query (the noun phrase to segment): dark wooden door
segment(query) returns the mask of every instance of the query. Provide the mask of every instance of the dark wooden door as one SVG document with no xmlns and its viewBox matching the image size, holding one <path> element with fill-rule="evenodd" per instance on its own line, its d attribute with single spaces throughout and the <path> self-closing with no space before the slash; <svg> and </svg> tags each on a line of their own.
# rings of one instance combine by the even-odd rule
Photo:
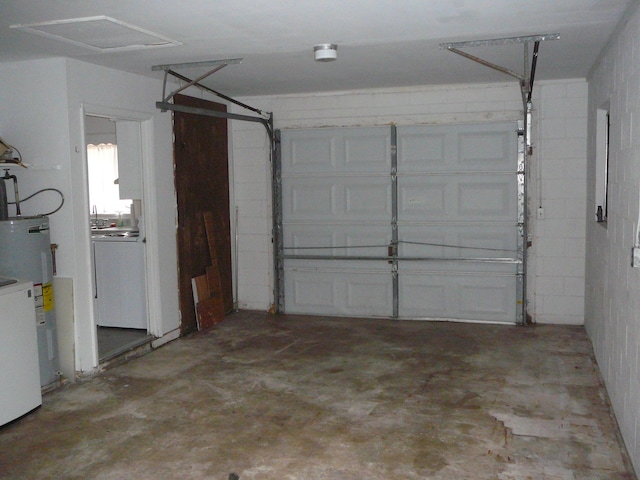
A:
<svg viewBox="0 0 640 480">
<path fill-rule="evenodd" d="M 202 212 L 212 211 L 217 224 L 215 240 L 217 263 L 219 269 L 225 310 L 228 314 L 233 308 L 230 219 L 227 120 L 208 116 L 174 112 L 174 173 L 177 198 L 178 220 L 177 245 L 178 249 L 179 295 L 181 318 L 181 330 L 183 334 L 197 330 L 197 324 L 191 283 L 191 279 L 206 273 L 206 268 L 212 265 Z M 226 106 L 209 101 L 176 94 L 173 101 L 177 104 L 226 112 Z"/>
</svg>

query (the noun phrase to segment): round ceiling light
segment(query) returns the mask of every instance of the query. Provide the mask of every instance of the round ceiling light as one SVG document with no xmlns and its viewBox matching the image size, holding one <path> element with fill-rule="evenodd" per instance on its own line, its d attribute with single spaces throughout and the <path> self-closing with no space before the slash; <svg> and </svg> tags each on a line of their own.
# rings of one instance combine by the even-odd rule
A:
<svg viewBox="0 0 640 480">
<path fill-rule="evenodd" d="M 337 45 L 335 44 L 326 43 L 314 46 L 315 61 L 326 62 L 333 61 L 337 59 Z"/>
</svg>

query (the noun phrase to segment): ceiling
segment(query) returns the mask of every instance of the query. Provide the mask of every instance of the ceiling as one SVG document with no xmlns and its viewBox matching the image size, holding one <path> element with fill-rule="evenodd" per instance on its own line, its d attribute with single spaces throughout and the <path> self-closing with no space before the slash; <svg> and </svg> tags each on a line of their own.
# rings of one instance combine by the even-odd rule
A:
<svg viewBox="0 0 640 480">
<path fill-rule="evenodd" d="M 235 58 L 243 58 L 242 63 L 227 66 L 204 81 L 208 86 L 231 96 L 278 94 L 387 87 L 509 81 L 510 77 L 438 47 L 440 43 L 559 33 L 560 40 L 541 42 L 535 80 L 585 77 L 625 13 L 637 0 L 244 0 L 3 0 L 0 4 L 0 62 L 64 56 L 121 70 L 162 78 L 162 72 L 152 70 L 152 66 Z M 125 50 L 113 48 L 100 51 L 33 34 L 11 26 L 97 16 L 106 16 L 174 41 L 170 46 Z M 468 53 L 521 73 L 524 69 L 524 46 L 512 43 L 508 45 L 466 48 Z M 320 43 L 338 44 L 337 61 L 322 63 L 313 60 L 313 46 Z M 179 68 L 177 72 L 194 79 L 207 70 L 200 68 Z M 89 36 L 98 36 L 98 30 L 89 30 Z M 127 39 L 123 32 L 115 32 L 123 40 Z"/>
</svg>

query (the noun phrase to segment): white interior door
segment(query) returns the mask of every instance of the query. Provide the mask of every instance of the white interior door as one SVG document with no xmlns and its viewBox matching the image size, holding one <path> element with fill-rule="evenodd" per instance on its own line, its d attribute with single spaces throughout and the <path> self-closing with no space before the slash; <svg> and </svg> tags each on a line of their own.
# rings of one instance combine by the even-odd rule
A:
<svg viewBox="0 0 640 480">
<path fill-rule="evenodd" d="M 518 259 L 519 229 L 518 147 L 515 123 L 501 124 L 313 129 L 283 131 L 281 137 L 281 216 L 284 311 L 289 313 L 467 320 L 516 323 L 521 263 Z"/>
</svg>

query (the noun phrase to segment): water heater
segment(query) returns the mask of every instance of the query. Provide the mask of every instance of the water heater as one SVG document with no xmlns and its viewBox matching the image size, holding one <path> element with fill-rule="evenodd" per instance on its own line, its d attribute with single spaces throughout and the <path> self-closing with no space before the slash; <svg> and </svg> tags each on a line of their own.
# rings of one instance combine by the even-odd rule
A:
<svg viewBox="0 0 640 480">
<path fill-rule="evenodd" d="M 34 294 L 36 305 L 36 318 L 41 386 L 47 386 L 58 379 L 59 364 L 57 344 L 57 338 L 53 291 L 53 269 L 49 230 L 49 218 L 44 216 L 34 217 L 13 217 L 0 221 L 0 276 L 30 281 L 34 283 Z"/>
</svg>

